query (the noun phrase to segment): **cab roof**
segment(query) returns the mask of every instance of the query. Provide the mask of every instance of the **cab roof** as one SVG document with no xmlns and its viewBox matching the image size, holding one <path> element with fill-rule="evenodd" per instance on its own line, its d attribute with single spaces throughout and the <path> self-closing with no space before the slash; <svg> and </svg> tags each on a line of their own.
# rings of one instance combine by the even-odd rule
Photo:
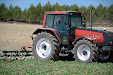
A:
<svg viewBox="0 0 113 75">
<path fill-rule="evenodd" d="M 79 13 L 75 11 L 46 11 L 45 14 L 62 14 L 75 13 Z"/>
</svg>

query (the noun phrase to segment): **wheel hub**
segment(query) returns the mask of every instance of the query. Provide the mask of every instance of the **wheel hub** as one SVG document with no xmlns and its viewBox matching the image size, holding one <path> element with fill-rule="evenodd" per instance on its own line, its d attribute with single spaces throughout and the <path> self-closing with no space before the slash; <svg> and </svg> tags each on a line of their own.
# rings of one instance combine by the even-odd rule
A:
<svg viewBox="0 0 113 75">
<path fill-rule="evenodd" d="M 77 55 L 80 60 L 85 61 L 89 59 L 90 55 L 90 48 L 86 45 L 80 45 L 77 50 Z"/>
<path fill-rule="evenodd" d="M 83 55 L 87 55 L 87 51 L 83 51 Z"/>
<path fill-rule="evenodd" d="M 45 38 L 41 38 L 37 43 L 36 48 L 37 53 L 41 58 L 45 58 L 48 57 L 51 51 L 51 44 L 49 40 Z"/>
<path fill-rule="evenodd" d="M 42 49 L 45 50 L 47 49 L 47 47 L 44 43 L 44 45 L 42 45 Z"/>
</svg>

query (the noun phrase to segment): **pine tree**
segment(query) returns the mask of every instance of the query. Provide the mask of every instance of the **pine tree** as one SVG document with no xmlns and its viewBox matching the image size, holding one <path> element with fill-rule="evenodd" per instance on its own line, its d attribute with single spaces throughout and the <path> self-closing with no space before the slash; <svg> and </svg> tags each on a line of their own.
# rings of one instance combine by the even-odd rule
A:
<svg viewBox="0 0 113 75">
<path fill-rule="evenodd" d="M 52 6 L 49 1 L 46 3 L 47 4 L 43 6 L 43 11 L 51 11 L 52 10 Z"/>
<path fill-rule="evenodd" d="M 28 17 L 27 9 L 25 8 L 21 15 L 21 20 L 24 22 L 26 22 Z"/>
<path fill-rule="evenodd" d="M 111 24 L 112 22 L 113 24 L 113 3 L 108 9 L 108 17 L 107 17 Z"/>
<path fill-rule="evenodd" d="M 13 13 L 14 9 L 12 5 L 10 5 L 9 8 L 9 19 L 12 20 L 13 18 Z"/>
<path fill-rule="evenodd" d="M 9 20 L 9 14 L 10 16 L 8 8 L 6 7 L 2 14 L 4 20 L 7 21 Z"/>
<path fill-rule="evenodd" d="M 14 7 L 13 17 L 15 21 L 20 21 L 21 19 L 21 13 L 22 11 L 20 10 L 22 9 L 17 6 Z"/>
<path fill-rule="evenodd" d="M 80 7 L 76 6 L 78 5 L 76 4 L 70 6 L 70 11 L 74 11 Z"/>
<path fill-rule="evenodd" d="M 5 10 L 5 4 L 3 2 L 0 6 L 0 19 L 3 19 L 4 18 L 3 13 Z"/>
<path fill-rule="evenodd" d="M 41 5 L 41 3 L 39 3 L 36 7 L 36 22 L 40 23 L 43 17 L 43 11 Z"/>
<path fill-rule="evenodd" d="M 36 22 L 36 9 L 32 4 L 28 10 L 28 21 L 32 23 Z"/>
</svg>

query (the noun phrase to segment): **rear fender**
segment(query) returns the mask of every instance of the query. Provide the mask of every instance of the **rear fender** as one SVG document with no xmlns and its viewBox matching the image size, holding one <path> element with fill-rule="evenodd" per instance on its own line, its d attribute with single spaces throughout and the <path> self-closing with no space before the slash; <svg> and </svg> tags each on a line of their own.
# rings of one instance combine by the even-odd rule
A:
<svg viewBox="0 0 113 75">
<path fill-rule="evenodd" d="M 58 30 L 51 28 L 40 28 L 36 30 L 33 34 L 35 34 L 39 33 L 43 31 L 45 31 L 52 34 L 53 35 L 54 35 L 59 42 L 60 43 L 61 43 L 61 39 L 60 32 Z"/>
<path fill-rule="evenodd" d="M 93 38 L 86 36 L 82 36 L 82 37 L 75 39 L 73 43 L 71 44 L 74 44 L 78 41 L 82 39 L 87 39 L 85 40 L 93 41 Z"/>
</svg>

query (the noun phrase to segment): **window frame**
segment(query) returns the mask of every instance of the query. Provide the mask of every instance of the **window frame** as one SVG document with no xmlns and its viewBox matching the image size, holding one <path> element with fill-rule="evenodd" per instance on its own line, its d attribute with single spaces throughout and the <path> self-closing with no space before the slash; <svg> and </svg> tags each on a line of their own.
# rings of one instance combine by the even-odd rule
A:
<svg viewBox="0 0 113 75">
<path fill-rule="evenodd" d="M 68 17 L 67 19 L 68 15 L 66 14 L 54 14 L 54 16 L 53 27 L 55 26 L 55 16 L 58 15 L 65 15 L 66 17 L 66 24 L 68 27 Z"/>
<path fill-rule="evenodd" d="M 54 22 L 54 14 L 47 14 L 46 17 L 45 25 L 45 28 L 47 28 L 49 27 L 46 27 L 47 26 L 46 21 L 47 23 L 47 17 L 48 15 L 52 15 L 53 16 L 53 20 L 51 21 L 53 21 L 51 27 L 50 26 L 49 28 L 53 28 Z"/>
<path fill-rule="evenodd" d="M 71 15 L 69 13 L 68 17 L 69 16 L 68 22 L 69 20 L 69 25 L 72 29 L 71 19 Z M 75 28 L 79 28 L 83 26 L 80 26 L 82 25 L 82 20 L 82 16 L 80 16 L 81 18 L 81 23 L 80 22 L 81 25 L 79 26 L 75 26 Z M 76 14 L 81 15 L 80 13 L 73 13 L 71 14 Z"/>
</svg>

